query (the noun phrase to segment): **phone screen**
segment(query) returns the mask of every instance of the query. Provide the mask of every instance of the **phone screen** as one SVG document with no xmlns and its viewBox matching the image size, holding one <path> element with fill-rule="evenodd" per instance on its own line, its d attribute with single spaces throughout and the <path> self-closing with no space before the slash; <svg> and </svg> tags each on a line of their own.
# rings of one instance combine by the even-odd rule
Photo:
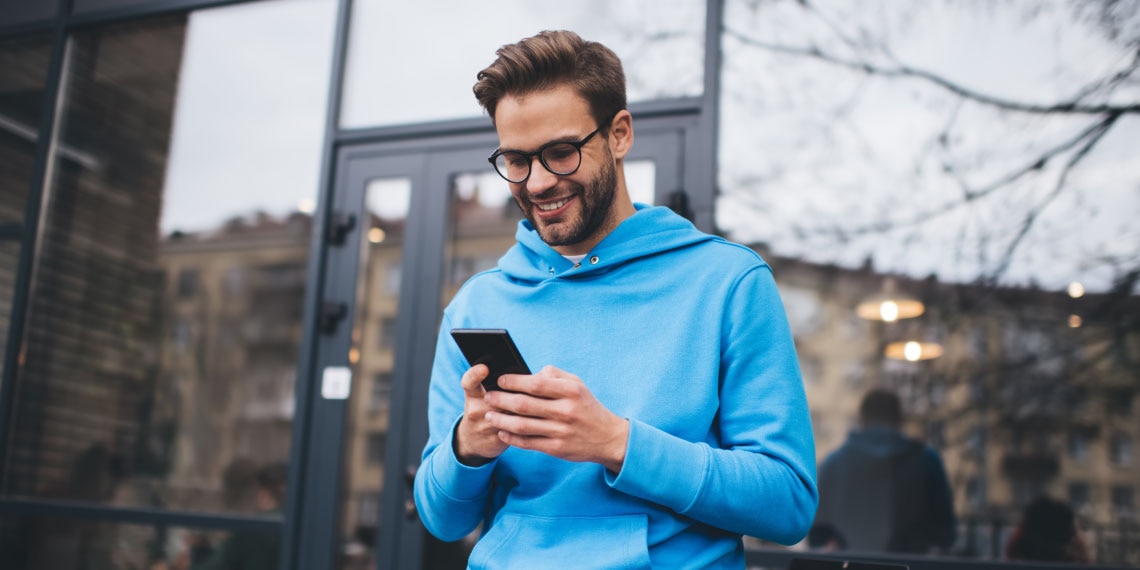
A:
<svg viewBox="0 0 1140 570">
<path fill-rule="evenodd" d="M 498 384 L 499 377 L 503 374 L 527 374 L 531 373 L 508 332 L 503 329 L 452 329 L 451 334 L 470 365 L 485 364 L 489 369 L 490 373 L 483 383 L 484 388 L 489 391 L 501 389 Z"/>
</svg>

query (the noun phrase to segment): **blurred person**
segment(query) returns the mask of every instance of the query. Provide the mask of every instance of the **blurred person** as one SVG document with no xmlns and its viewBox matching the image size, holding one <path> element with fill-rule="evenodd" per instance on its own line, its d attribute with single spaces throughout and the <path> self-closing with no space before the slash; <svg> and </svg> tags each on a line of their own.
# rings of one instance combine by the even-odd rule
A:
<svg viewBox="0 0 1140 570">
<path fill-rule="evenodd" d="M 429 436 L 415 480 L 415 503 L 427 530 L 444 541 L 457 541 L 482 524 L 482 533 L 467 561 L 470 568 L 585 568 L 644 567 L 745 568 L 742 534 L 791 545 L 806 535 L 816 505 L 814 442 L 794 344 L 770 268 L 753 250 L 701 232 L 671 209 L 631 203 L 623 166 L 635 138 L 621 62 L 609 48 L 569 32 L 544 32 L 497 50 L 497 60 L 478 74 L 474 92 L 494 124 L 500 145 L 490 158 L 526 218 L 517 225 L 516 242 L 493 269 L 469 278 L 444 311 L 430 383 Z M 502 390 L 485 391 L 486 365 L 470 366 L 448 334 L 452 328 L 508 328 L 535 374 L 505 374 L 498 380 Z"/>
<path fill-rule="evenodd" d="M 187 551 L 176 567 L 192 570 L 277 570 L 281 538 L 277 534 L 251 531 L 234 531 L 216 547 L 211 547 L 205 535 L 198 533 L 191 533 Z M 287 466 L 281 462 L 260 467 L 254 476 L 256 488 L 253 498 L 253 504 L 258 514 L 264 515 L 281 514 L 286 490 Z"/>
<path fill-rule="evenodd" d="M 1005 554 L 1007 559 L 1018 561 L 1038 561 L 1088 563 L 1090 559 L 1086 546 L 1081 537 L 1073 510 L 1066 504 L 1043 495 L 1024 507 L 1020 523 L 1015 529 L 1006 547 Z"/>
<path fill-rule="evenodd" d="M 902 434 L 902 407 L 898 396 L 889 389 L 873 389 L 865 395 L 859 410 L 860 428 L 852 431 L 843 445 L 824 460 L 819 469 L 819 506 L 815 523 L 832 525 L 844 538 L 848 549 L 862 551 L 884 551 L 906 553 L 927 553 L 933 550 L 946 551 L 956 539 L 956 518 L 953 510 L 952 495 L 943 463 L 937 451 Z"/>
</svg>

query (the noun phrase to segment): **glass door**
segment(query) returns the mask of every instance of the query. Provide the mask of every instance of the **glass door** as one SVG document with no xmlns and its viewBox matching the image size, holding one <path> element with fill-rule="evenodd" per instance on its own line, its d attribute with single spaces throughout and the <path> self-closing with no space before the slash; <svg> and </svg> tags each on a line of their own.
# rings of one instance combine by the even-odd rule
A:
<svg viewBox="0 0 1140 570">
<path fill-rule="evenodd" d="M 330 248 L 326 274 L 323 324 L 328 335 L 321 344 L 319 392 L 314 428 L 325 434 L 314 439 L 312 463 L 327 465 L 334 458 L 340 470 L 327 481 L 339 489 L 331 518 L 336 528 L 331 541 L 337 569 L 394 568 L 463 568 L 475 535 L 456 543 L 441 543 L 426 533 L 418 520 L 410 488 L 427 434 L 427 388 L 441 311 L 467 278 L 494 265 L 512 244 L 521 215 L 505 183 L 485 161 L 498 142 L 490 130 L 481 134 L 399 145 L 381 144 L 343 149 L 339 158 L 333 219 L 347 228 L 342 246 Z M 627 183 L 636 202 L 660 203 L 681 188 L 683 127 L 639 132 L 634 153 L 626 160 Z M 315 450 L 336 448 L 335 455 Z"/>
</svg>

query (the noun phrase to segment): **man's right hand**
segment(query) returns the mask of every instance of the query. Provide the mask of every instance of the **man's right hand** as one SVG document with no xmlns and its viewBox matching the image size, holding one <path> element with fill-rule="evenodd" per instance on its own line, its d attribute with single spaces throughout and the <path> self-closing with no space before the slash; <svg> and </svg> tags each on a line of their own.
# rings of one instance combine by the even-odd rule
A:
<svg viewBox="0 0 1140 570">
<path fill-rule="evenodd" d="M 465 396 L 464 414 L 457 427 L 453 443 L 455 453 L 460 462 L 469 466 L 480 466 L 489 462 L 504 452 L 508 446 L 499 438 L 499 430 L 489 425 L 485 420 L 485 414 L 493 409 L 484 401 L 485 390 L 482 385 L 490 371 L 485 365 L 479 364 L 467 370 L 462 377 L 461 381 Z"/>
</svg>

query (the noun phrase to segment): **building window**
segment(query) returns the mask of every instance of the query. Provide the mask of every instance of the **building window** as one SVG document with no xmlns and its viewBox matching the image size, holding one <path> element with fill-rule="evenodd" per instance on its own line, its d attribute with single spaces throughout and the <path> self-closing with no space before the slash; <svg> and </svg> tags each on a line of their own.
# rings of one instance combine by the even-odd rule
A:
<svg viewBox="0 0 1140 570">
<path fill-rule="evenodd" d="M 400 260 L 394 260 L 388 263 L 384 278 L 385 288 L 386 292 L 393 295 L 398 295 L 400 291 L 400 287 L 402 276 L 402 264 Z"/>
<path fill-rule="evenodd" d="M 390 372 L 374 373 L 370 398 L 369 409 L 374 412 L 384 411 L 388 409 L 389 405 L 392 387 L 392 376 Z"/>
<path fill-rule="evenodd" d="M 1115 485 L 1111 491 L 1111 500 L 1114 514 L 1118 516 L 1131 516 L 1134 512 L 1134 491 L 1133 487 L 1126 485 Z"/>
<path fill-rule="evenodd" d="M 195 269 L 183 269 L 178 273 L 177 288 L 177 294 L 178 298 L 186 299 L 195 296 L 198 290 L 199 272 Z"/>
<path fill-rule="evenodd" d="M 357 526 L 371 527 L 375 527 L 379 525 L 380 494 L 371 492 L 356 493 Z"/>
<path fill-rule="evenodd" d="M 966 502 L 973 511 L 980 511 L 984 509 L 986 505 L 986 485 L 984 477 L 972 477 L 967 481 L 966 488 Z"/>
<path fill-rule="evenodd" d="M 940 421 L 929 421 L 926 425 L 926 441 L 932 448 L 941 449 L 945 444 L 945 429 L 944 422 Z"/>
<path fill-rule="evenodd" d="M 393 317 L 385 317 L 380 319 L 379 328 L 379 344 L 380 348 L 390 348 L 394 347 L 396 335 L 397 318 Z"/>
<path fill-rule="evenodd" d="M 985 452 L 986 442 L 986 431 L 984 426 L 975 426 L 970 430 L 966 445 L 967 451 L 975 457 L 980 456 Z"/>
<path fill-rule="evenodd" d="M 1132 410 L 1133 390 L 1122 387 L 1121 389 L 1107 390 L 1106 410 L 1109 416 L 1124 417 L 1131 415 Z"/>
<path fill-rule="evenodd" d="M 1109 448 L 1110 458 L 1113 463 L 1119 466 L 1127 466 L 1131 464 L 1132 460 L 1132 444 L 1131 439 L 1127 434 L 1117 433 L 1111 438 Z"/>
<path fill-rule="evenodd" d="M 1091 494 L 1089 484 L 1085 482 L 1076 481 L 1069 484 L 1068 494 L 1070 503 L 1075 510 L 1080 510 L 1090 505 Z"/>
<path fill-rule="evenodd" d="M 367 447 L 366 454 L 367 463 L 374 465 L 379 465 L 383 464 L 386 447 L 387 433 L 382 431 L 378 431 L 368 434 L 366 443 Z"/>
<path fill-rule="evenodd" d="M 1076 429 L 1069 432 L 1068 447 L 1068 452 L 1071 460 L 1078 462 L 1085 462 L 1088 458 L 1091 437 L 1086 430 Z"/>
</svg>

